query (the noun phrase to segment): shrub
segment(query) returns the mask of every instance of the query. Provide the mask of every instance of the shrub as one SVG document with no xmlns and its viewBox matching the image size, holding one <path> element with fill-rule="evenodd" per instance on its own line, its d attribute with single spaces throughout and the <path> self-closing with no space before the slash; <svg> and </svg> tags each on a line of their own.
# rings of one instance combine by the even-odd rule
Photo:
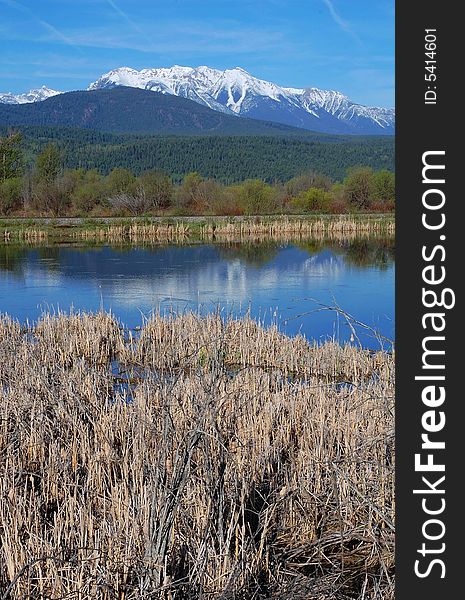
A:
<svg viewBox="0 0 465 600">
<path fill-rule="evenodd" d="M 84 183 L 75 190 L 72 195 L 72 202 L 75 209 L 79 212 L 89 212 L 103 200 L 104 196 L 101 187 L 91 183 Z"/>
<path fill-rule="evenodd" d="M 214 214 L 218 215 L 231 216 L 239 216 L 244 214 L 244 210 L 243 207 L 239 206 L 237 200 L 237 186 L 232 186 L 224 189 L 216 201 L 214 209 Z"/>
<path fill-rule="evenodd" d="M 122 168 L 114 168 L 105 179 L 105 190 L 108 197 L 125 192 L 130 193 L 135 191 L 135 184 L 136 178 L 128 169 Z"/>
<path fill-rule="evenodd" d="M 22 180 L 19 176 L 14 178 L 8 179 L 0 182 L 0 212 L 3 214 L 9 214 L 20 207 L 22 200 Z"/>
<path fill-rule="evenodd" d="M 373 198 L 376 203 L 388 206 L 393 206 L 395 202 L 395 174 L 387 170 L 381 170 L 373 174 Z"/>
<path fill-rule="evenodd" d="M 201 181 L 197 189 L 195 208 L 197 212 L 201 211 L 206 212 L 216 212 L 218 206 L 221 205 L 221 200 L 224 190 L 222 186 L 217 182 L 211 179 Z"/>
<path fill-rule="evenodd" d="M 350 208 L 345 194 L 345 186 L 341 183 L 337 183 L 332 185 L 331 190 L 331 201 L 329 206 L 328 211 L 333 214 L 340 214 L 350 212 Z"/>
<path fill-rule="evenodd" d="M 349 204 L 358 209 L 368 209 L 371 201 L 372 201 L 374 190 L 374 185 L 373 170 L 368 167 L 360 167 L 349 170 L 349 173 L 344 182 L 345 190 L 345 197 Z"/>
<path fill-rule="evenodd" d="M 309 190 L 300 193 L 298 197 L 293 200 L 292 205 L 298 210 L 302 212 L 314 212 L 312 211 L 328 212 L 332 197 L 330 193 L 318 188 L 310 188 Z"/>
<path fill-rule="evenodd" d="M 143 214 L 149 209 L 149 204 L 143 188 L 140 187 L 135 194 L 131 194 L 122 192 L 108 199 L 108 202 L 111 208 L 119 214 L 129 214 L 135 216 Z"/>
<path fill-rule="evenodd" d="M 244 209 L 244 213 L 249 215 L 256 214 L 265 214 L 271 212 L 276 208 L 276 204 L 274 202 L 274 191 L 271 186 L 260 180 L 247 180 L 238 186 L 237 185 L 238 202 L 239 206 Z"/>
<path fill-rule="evenodd" d="M 176 197 L 178 206 L 181 210 L 184 209 L 190 208 L 195 205 L 198 198 L 198 192 L 200 184 L 204 179 L 196 172 L 191 172 L 185 176 L 181 185 L 178 189 Z"/>
<path fill-rule="evenodd" d="M 312 188 L 315 188 L 327 191 L 331 190 L 331 182 L 329 178 L 323 175 L 313 172 L 309 172 L 293 178 L 286 183 L 284 187 L 287 199 L 292 199 L 298 196 L 302 192 L 306 191 Z"/>
<path fill-rule="evenodd" d="M 62 215 L 68 207 L 70 202 L 70 198 L 66 191 L 62 180 L 56 179 L 58 180 L 50 182 L 45 180 L 41 181 L 36 185 L 33 198 L 34 206 L 36 208 L 40 211 L 44 211 L 53 215 L 56 216 Z"/>
<path fill-rule="evenodd" d="M 122 168 L 113 169 L 107 176 L 102 176 L 97 170 L 71 169 L 60 171 L 59 152 L 55 146 L 49 145 L 38 157 L 35 170 L 26 171 L 23 176 L 12 176 L 12 166 L 8 167 L 9 178 L 2 180 L 0 167 L 0 213 L 7 214 L 23 206 L 25 213 L 66 211 L 72 205 L 73 214 L 91 214 L 99 216 L 111 214 L 115 211 L 127 215 L 152 214 L 169 210 L 169 214 L 187 216 L 196 214 L 241 215 L 288 213 L 327 212 L 335 214 L 360 211 L 385 212 L 393 210 L 395 202 L 395 178 L 392 172 L 385 170 L 374 172 L 370 167 L 353 168 L 342 183 L 331 184 L 327 177 L 313 173 L 308 173 L 292 179 L 284 184 L 275 182 L 271 185 L 259 179 L 251 179 L 227 186 L 213 179 L 204 179 L 199 173 L 193 172 L 186 175 L 180 184 L 174 184 L 172 178 L 160 171 L 149 170 L 136 177 L 129 170 Z M 2 146 L 5 153 L 11 149 L 14 156 L 17 144 L 0 137 L 0 161 Z"/>
<path fill-rule="evenodd" d="M 159 171 L 153 170 L 144 173 L 138 177 L 137 182 L 138 188 L 142 190 L 145 195 L 147 206 L 155 209 L 166 208 L 170 206 L 173 199 L 174 187 L 171 178 Z"/>
</svg>

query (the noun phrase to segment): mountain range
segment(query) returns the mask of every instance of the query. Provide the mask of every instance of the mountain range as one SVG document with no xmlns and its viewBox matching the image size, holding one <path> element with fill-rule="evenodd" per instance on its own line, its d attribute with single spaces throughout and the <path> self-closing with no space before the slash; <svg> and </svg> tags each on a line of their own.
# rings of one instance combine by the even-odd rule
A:
<svg viewBox="0 0 465 600">
<path fill-rule="evenodd" d="M 23 94 L 15 95 L 9 92 L 7 93 L 0 93 L 0 103 L 16 105 L 14 104 L 23 104 L 32 103 L 45 100 L 56 95 L 60 94 L 61 92 L 42 86 L 41 88 L 33 89 L 28 92 Z"/>
<path fill-rule="evenodd" d="M 118 68 L 103 75 L 88 87 L 88 91 L 111 89 L 120 87 L 135 88 L 186 99 L 228 117 L 244 117 L 248 119 L 272 122 L 291 127 L 327 133 L 369 135 L 393 135 L 395 130 L 395 109 L 364 106 L 353 102 L 340 92 L 315 88 L 298 88 L 282 87 L 271 82 L 259 79 L 239 67 L 222 71 L 205 66 L 193 67 L 175 66 L 168 68 L 160 68 L 137 70 L 126 67 Z M 49 101 L 61 93 L 44 87 L 16 96 L 10 93 L 0 94 L 0 105 L 33 104 L 44 100 Z"/>
<path fill-rule="evenodd" d="M 40 101 L 17 104 L 0 104 L 0 127 L 49 127 L 82 129 L 113 133 L 152 135 L 265 135 L 269 136 L 282 135 L 311 135 L 311 133 L 279 123 L 240 117 L 234 114 L 225 114 L 185 98 L 137 88 L 118 86 L 114 88 L 61 93 Z"/>
</svg>

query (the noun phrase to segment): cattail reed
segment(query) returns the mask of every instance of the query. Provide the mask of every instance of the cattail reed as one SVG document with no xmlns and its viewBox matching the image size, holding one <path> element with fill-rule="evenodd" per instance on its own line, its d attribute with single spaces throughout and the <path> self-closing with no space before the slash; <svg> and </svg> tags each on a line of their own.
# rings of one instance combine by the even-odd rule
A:
<svg viewBox="0 0 465 600">
<path fill-rule="evenodd" d="M 254 240 L 266 239 L 277 240 L 297 240 L 317 236 L 345 237 L 350 236 L 367 236 L 377 234 L 393 235 L 395 231 L 394 220 L 385 218 L 381 219 L 370 218 L 366 219 L 339 216 L 332 218 L 310 218 L 306 219 L 274 218 L 243 218 L 231 220 L 224 219 L 216 220 L 212 218 L 200 223 L 186 219 L 170 223 L 155 221 L 148 224 L 135 222 L 129 225 L 110 225 L 93 229 L 76 230 L 73 235 L 78 239 L 118 242 L 126 241 L 135 243 L 172 242 L 199 239 L 203 241 Z"/>
<path fill-rule="evenodd" d="M 393 235 L 395 231 L 395 221 L 390 217 L 340 215 L 334 216 L 317 217 L 290 217 L 240 217 L 236 218 L 222 217 L 181 217 L 174 219 L 155 218 L 143 221 L 135 219 L 128 222 L 122 222 L 117 219 L 108 219 L 107 222 L 81 223 L 79 219 L 74 223 L 58 221 L 45 227 L 38 221 L 33 226 L 21 227 L 11 227 L 4 225 L 0 235 L 5 243 L 18 241 L 29 243 L 60 239 L 65 239 L 114 243 L 140 243 L 179 242 L 196 239 L 208 241 L 215 240 L 242 240 L 271 239 L 279 240 L 300 239 L 316 236 L 362 236 L 378 234 Z"/>
<path fill-rule="evenodd" d="M 0 597 L 15 600 L 30 598 L 53 599 L 226 598 L 393 599 L 394 473 L 394 374 L 392 353 L 374 352 L 332 342 L 316 345 L 300 337 L 288 338 L 275 327 L 265 328 L 248 318 L 223 320 L 219 315 L 152 316 L 137 333 L 126 329 L 109 313 L 44 316 L 35 324 L 22 325 L 7 316 L 0 317 L 0 527 L 2 544 L 0 558 Z"/>
</svg>

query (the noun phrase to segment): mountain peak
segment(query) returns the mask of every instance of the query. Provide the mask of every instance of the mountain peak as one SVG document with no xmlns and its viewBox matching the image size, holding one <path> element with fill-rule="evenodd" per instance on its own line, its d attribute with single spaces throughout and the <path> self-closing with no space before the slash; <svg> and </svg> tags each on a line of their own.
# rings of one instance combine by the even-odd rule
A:
<svg viewBox="0 0 465 600">
<path fill-rule="evenodd" d="M 23 104 L 41 101 L 59 94 L 62 92 L 48 88 L 48 87 L 44 85 L 39 88 L 31 89 L 29 92 L 15 95 L 10 92 L 4 93 L 0 93 L 0 103 L 9 104 Z"/>
</svg>

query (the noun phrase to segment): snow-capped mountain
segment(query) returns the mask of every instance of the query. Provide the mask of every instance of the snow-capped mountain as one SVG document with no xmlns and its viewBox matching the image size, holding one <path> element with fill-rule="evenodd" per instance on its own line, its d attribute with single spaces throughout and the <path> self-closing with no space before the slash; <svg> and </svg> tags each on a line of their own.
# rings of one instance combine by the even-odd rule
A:
<svg viewBox="0 0 465 600">
<path fill-rule="evenodd" d="M 222 71 L 205 66 L 193 68 L 175 65 L 169 68 L 152 68 L 139 71 L 125 66 L 106 73 L 88 87 L 89 91 L 123 86 L 143 89 L 186 98 L 217 111 L 227 114 L 274 122 L 315 131 L 340 134 L 393 134 L 395 125 L 395 109 L 369 107 L 352 102 L 340 92 L 315 88 L 296 88 L 282 87 L 271 82 L 259 79 L 239 67 Z M 25 94 L 15 95 L 10 93 L 0 94 L 0 103 L 13 104 L 22 104 L 41 101 L 61 93 L 44 86 Z"/>
<path fill-rule="evenodd" d="M 200 67 L 195 70 L 189 67 L 175 66 L 171 68 L 145 69 L 139 71 L 126 67 L 119 68 L 104 75 L 89 86 L 88 90 L 92 90 L 120 86 L 134 87 L 184 97 L 219 111 L 230 113 L 229 108 L 216 101 L 209 91 L 217 79 L 215 70 L 207 67 Z"/>
<path fill-rule="evenodd" d="M 35 102 L 42 101 L 53 96 L 60 94 L 61 92 L 42 86 L 41 88 L 33 89 L 28 92 L 23 94 L 15 95 L 11 93 L 0 93 L 0 103 L 9 104 L 22 104 L 31 103 Z"/>
<path fill-rule="evenodd" d="M 274 121 L 302 128 L 335 133 L 394 134 L 395 113 L 393 109 L 368 107 L 352 102 L 340 92 L 315 88 L 286 88 L 267 81 L 256 78 L 246 71 L 238 67 L 222 71 L 205 66 L 195 68 L 176 65 L 170 68 L 160 68 L 137 70 L 126 67 L 119 68 L 103 75 L 89 86 L 89 90 L 121 86 L 135 87 L 185 97 L 216 110 L 245 117 Z"/>
</svg>

